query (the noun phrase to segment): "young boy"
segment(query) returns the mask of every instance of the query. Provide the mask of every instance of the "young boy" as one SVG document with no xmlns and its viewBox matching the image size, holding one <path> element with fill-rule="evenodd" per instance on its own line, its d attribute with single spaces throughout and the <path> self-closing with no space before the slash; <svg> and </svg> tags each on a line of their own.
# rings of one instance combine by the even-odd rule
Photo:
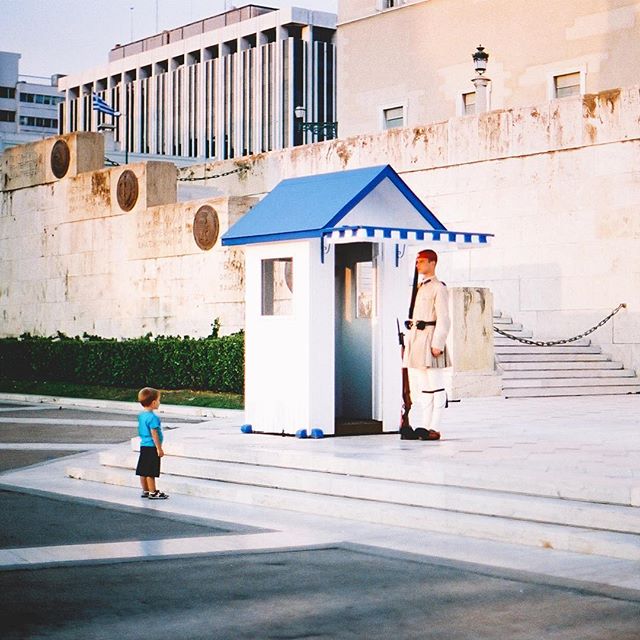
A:
<svg viewBox="0 0 640 640">
<path fill-rule="evenodd" d="M 154 412 L 160 406 L 160 392 L 154 388 L 145 387 L 138 392 L 138 400 L 145 409 L 138 416 L 138 433 L 141 439 L 140 446 L 140 455 L 136 470 L 136 475 L 140 476 L 142 491 L 141 497 L 151 499 L 166 499 L 170 497 L 156 488 L 155 480 L 160 474 L 160 458 L 165 455 L 162 448 L 163 436 L 160 420 Z"/>
</svg>

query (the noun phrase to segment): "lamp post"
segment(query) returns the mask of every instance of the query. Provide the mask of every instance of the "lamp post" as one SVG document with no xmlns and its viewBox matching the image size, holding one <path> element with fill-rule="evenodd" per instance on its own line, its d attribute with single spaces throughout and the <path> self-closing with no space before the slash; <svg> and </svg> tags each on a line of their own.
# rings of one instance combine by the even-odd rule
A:
<svg viewBox="0 0 640 640">
<path fill-rule="evenodd" d="M 484 76 L 487 66 L 489 56 L 485 51 L 483 46 L 479 45 L 476 50 L 472 55 L 472 57 L 477 75 L 471 80 L 475 87 L 476 99 L 476 113 L 482 113 L 489 110 L 489 88 L 490 78 Z"/>
<path fill-rule="evenodd" d="M 114 133 L 116 126 L 113 124 L 102 123 L 97 126 L 98 132 L 103 134 L 105 143 L 105 152 L 111 152 L 115 151 Z"/>
<path fill-rule="evenodd" d="M 335 138 L 337 137 L 337 122 L 324 121 L 308 122 L 304 120 L 306 113 L 306 108 L 302 106 L 297 106 L 294 110 L 294 114 L 297 121 L 296 126 L 297 130 L 302 132 L 309 131 L 316 137 L 321 133 L 326 137 Z"/>
</svg>

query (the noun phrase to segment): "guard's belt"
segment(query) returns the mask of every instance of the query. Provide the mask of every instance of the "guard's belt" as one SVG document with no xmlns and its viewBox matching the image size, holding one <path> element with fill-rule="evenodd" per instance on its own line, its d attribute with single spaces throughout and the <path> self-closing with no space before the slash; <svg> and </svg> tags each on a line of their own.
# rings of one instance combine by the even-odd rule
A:
<svg viewBox="0 0 640 640">
<path fill-rule="evenodd" d="M 418 330 L 424 330 L 428 326 L 435 326 L 437 321 L 426 321 L 420 320 L 416 321 L 410 320 L 406 320 L 404 324 L 407 330 L 409 330 L 415 325 Z"/>
</svg>

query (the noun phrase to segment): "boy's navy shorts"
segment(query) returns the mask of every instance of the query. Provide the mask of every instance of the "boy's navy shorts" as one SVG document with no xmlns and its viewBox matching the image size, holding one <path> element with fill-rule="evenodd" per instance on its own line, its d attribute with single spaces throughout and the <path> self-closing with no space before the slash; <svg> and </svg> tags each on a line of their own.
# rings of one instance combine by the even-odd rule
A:
<svg viewBox="0 0 640 640">
<path fill-rule="evenodd" d="M 146 477 L 154 477 L 156 478 L 160 476 L 160 458 L 155 447 L 140 447 L 140 454 L 136 470 L 136 475 Z"/>
</svg>

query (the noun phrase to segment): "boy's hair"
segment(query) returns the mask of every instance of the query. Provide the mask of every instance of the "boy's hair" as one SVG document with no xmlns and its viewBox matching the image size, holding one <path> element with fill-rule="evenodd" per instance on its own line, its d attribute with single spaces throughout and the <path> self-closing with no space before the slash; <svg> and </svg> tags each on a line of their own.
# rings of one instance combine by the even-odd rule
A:
<svg viewBox="0 0 640 640">
<path fill-rule="evenodd" d="M 138 400 L 142 406 L 147 407 L 151 405 L 154 401 L 160 398 L 160 392 L 154 388 L 146 387 L 141 389 L 138 393 Z"/>
</svg>

